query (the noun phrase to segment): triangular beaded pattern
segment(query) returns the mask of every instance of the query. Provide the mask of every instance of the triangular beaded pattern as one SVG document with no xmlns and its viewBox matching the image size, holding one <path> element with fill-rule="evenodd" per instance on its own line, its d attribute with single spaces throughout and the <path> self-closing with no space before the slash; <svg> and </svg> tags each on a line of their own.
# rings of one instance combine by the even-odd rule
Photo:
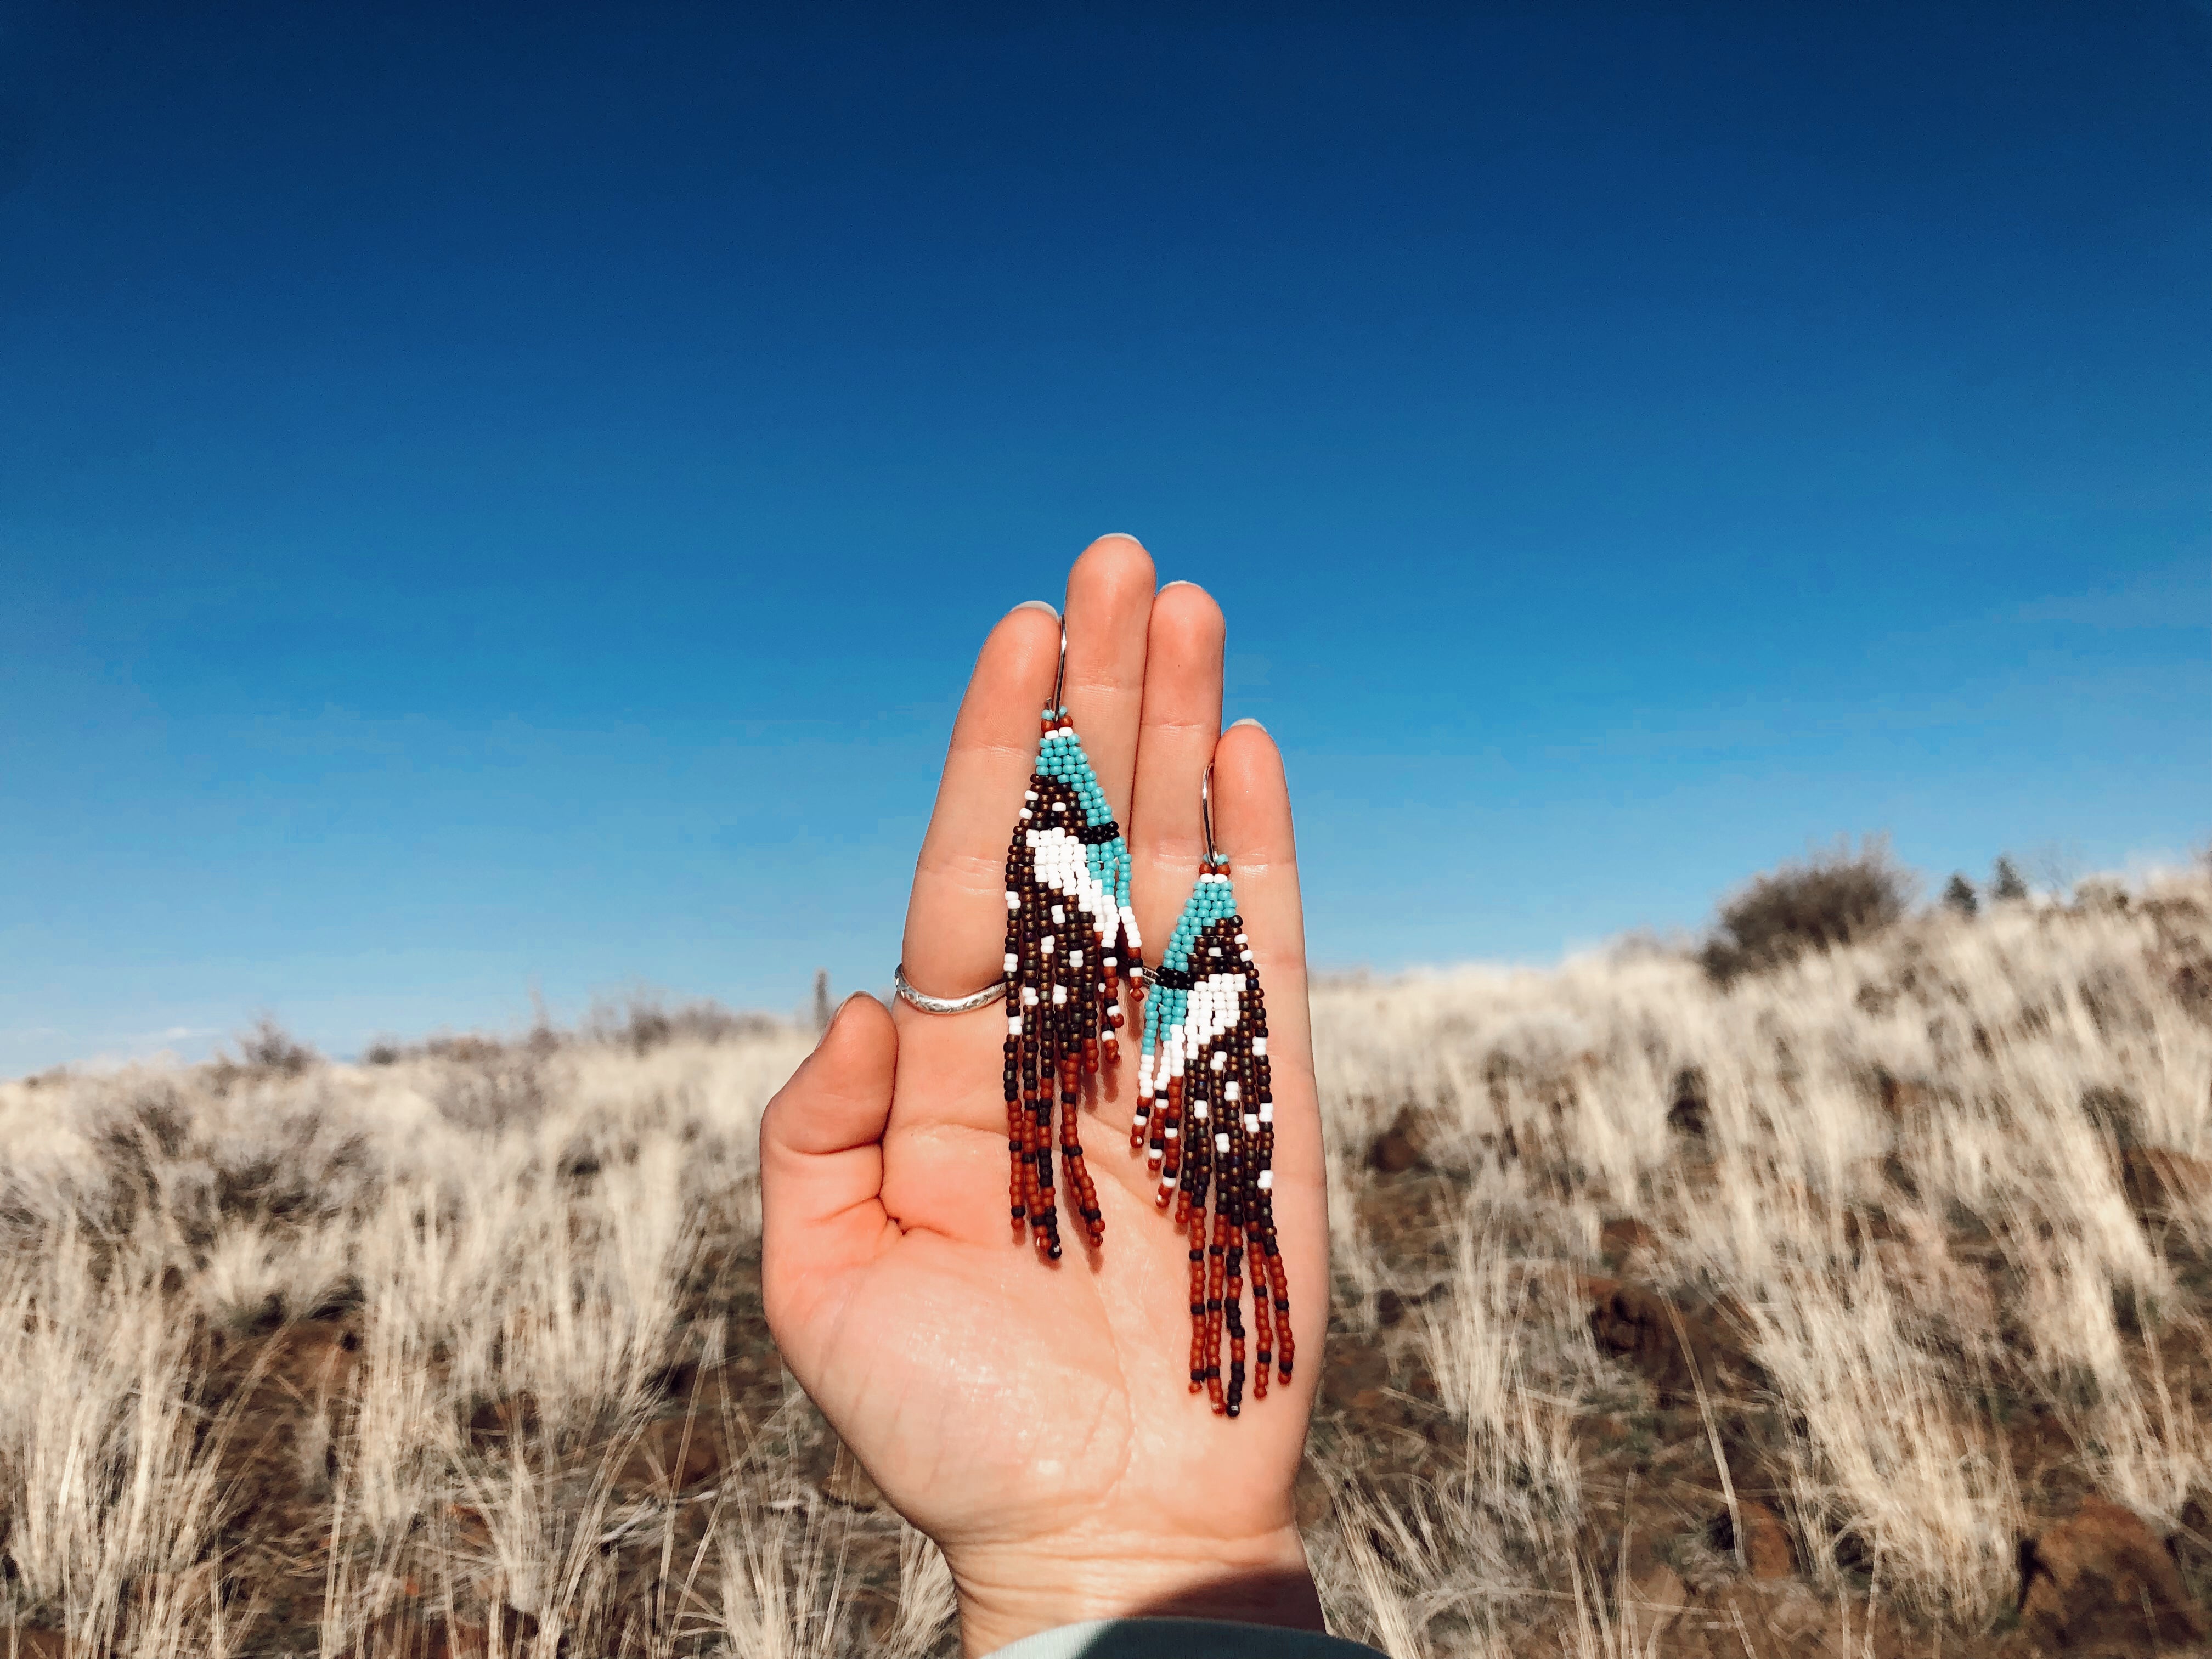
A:
<svg viewBox="0 0 2212 1659">
<path fill-rule="evenodd" d="M 1161 1178 L 1156 1201 L 1190 1239 L 1191 1392 L 1205 1389 L 1217 1414 L 1239 1415 L 1246 1369 L 1242 1292 L 1249 1260 L 1257 1364 L 1251 1376 L 1255 1400 L 1267 1396 L 1271 1369 L 1287 1383 L 1294 1358 L 1288 1289 L 1272 1212 L 1273 1118 L 1265 1001 L 1224 859 L 1206 866 L 1170 940 L 1147 1002 L 1131 1145 L 1146 1150 L 1148 1167 Z M 1231 1356 L 1225 1386 L 1220 1362 L 1224 1333 Z"/>
<path fill-rule="evenodd" d="M 1141 948 L 1129 898 L 1130 852 L 1064 708 L 1044 710 L 1038 758 L 1009 848 L 1006 866 L 1007 1021 L 1003 1073 L 1011 1158 L 1010 1211 L 1017 1235 L 1026 1226 L 1040 1255 L 1056 1260 L 1062 1255 L 1053 1170 L 1053 1113 L 1060 1108 L 1059 1142 L 1073 1202 L 1093 1249 L 1103 1243 L 1103 1218 L 1078 1136 L 1081 1079 L 1118 1058 L 1121 981 L 1143 995 Z"/>
</svg>

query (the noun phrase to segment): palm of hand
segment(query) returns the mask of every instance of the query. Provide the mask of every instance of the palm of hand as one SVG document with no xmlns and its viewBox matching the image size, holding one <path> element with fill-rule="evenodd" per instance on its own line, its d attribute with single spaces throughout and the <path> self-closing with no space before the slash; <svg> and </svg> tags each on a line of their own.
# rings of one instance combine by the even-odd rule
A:
<svg viewBox="0 0 2212 1659">
<path fill-rule="evenodd" d="M 836 1285 L 794 1330 L 792 1362 L 829 1416 L 860 1440 L 863 1457 L 900 1510 L 935 1536 L 1081 1534 L 1097 1517 L 1132 1510 L 1155 1516 L 1164 1544 L 1193 1529 L 1246 1536 L 1279 1523 L 1280 1494 L 1294 1474 L 1304 1432 L 1305 1403 L 1278 1389 L 1231 1425 L 1188 1390 L 1187 1240 L 1152 1204 L 1153 1181 L 1126 1140 L 1134 1063 L 1105 1072 L 1083 1135 L 1108 1222 L 1104 1250 L 1085 1253 L 1074 1242 L 1058 1267 L 1044 1267 L 1004 1219 L 1007 1155 L 996 1071 L 999 1045 L 988 1021 L 945 1031 L 924 1016 L 902 1016 L 898 1079 L 884 1148 L 884 1206 L 894 1223 L 870 1265 Z M 878 1432 L 884 1407 L 896 1410 L 895 1432 Z"/>
<path fill-rule="evenodd" d="M 1146 1564 L 1295 1547 L 1288 1501 L 1304 1437 L 1325 1304 L 1326 1202 L 1304 1011 L 1303 946 L 1287 801 L 1274 749 L 1258 728 L 1240 728 L 1218 742 L 1220 615 L 1197 589 L 1172 586 L 1153 602 L 1150 562 L 1133 544 L 1114 538 L 1087 552 L 1069 584 L 1069 703 L 1133 848 L 1135 904 L 1145 938 L 1164 939 L 1189 891 L 1201 852 L 1198 779 L 1216 762 L 1218 828 L 1267 995 L 1275 1058 L 1277 1216 L 1306 1364 L 1231 1423 L 1188 1390 L 1188 1239 L 1153 1205 L 1154 1178 L 1127 1144 L 1137 1046 L 1090 1085 L 1080 1131 L 1107 1224 L 1103 1249 L 1087 1251 L 1063 1212 L 1064 1260 L 1047 1267 L 1008 1224 L 1006 1114 L 999 1076 L 1004 1008 L 935 1017 L 855 999 L 763 1124 L 764 1285 L 772 1328 L 793 1370 L 901 1512 L 943 1545 L 966 1594 L 1000 1559 Z M 996 976 L 1001 947 L 1003 861 L 1051 679 L 1059 630 L 1040 612 L 1017 611 L 992 635 L 964 704 L 909 908 L 905 959 L 914 981 L 939 995 L 963 993 Z"/>
</svg>

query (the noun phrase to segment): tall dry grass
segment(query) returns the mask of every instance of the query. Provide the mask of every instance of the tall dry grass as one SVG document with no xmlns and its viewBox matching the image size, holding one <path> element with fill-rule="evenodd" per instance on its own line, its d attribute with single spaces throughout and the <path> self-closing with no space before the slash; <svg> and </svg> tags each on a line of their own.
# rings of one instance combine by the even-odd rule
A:
<svg viewBox="0 0 2212 1659">
<path fill-rule="evenodd" d="M 2003 1444 L 2008 1413 L 2025 1399 L 2063 1425 L 2083 1481 L 2169 1524 L 2212 1483 L 2200 1248 L 2212 1219 L 2212 895 L 2201 878 L 2172 878 L 2129 901 L 2106 889 L 2077 908 L 2004 904 L 1973 921 L 1947 912 L 1717 991 L 1692 963 L 1651 952 L 1587 957 L 1551 972 L 1469 970 L 1325 989 L 1316 997 L 1316 1048 L 1337 1170 L 1338 1287 L 1355 1329 L 1387 1278 L 1356 1222 L 1354 1152 L 1410 1104 L 1431 1119 L 1430 1159 L 1455 1178 L 1455 1243 L 1431 1271 L 1446 1292 L 1416 1327 L 1414 1346 L 1467 1431 L 1469 1466 L 1438 1471 L 1414 1509 L 1453 1544 L 1395 1541 L 1379 1575 L 1371 1523 L 1328 1549 L 1346 1619 L 1395 1653 L 1480 1650 L 1510 1625 L 1490 1616 L 1439 1626 L 1431 1610 L 1574 1604 L 1606 1563 L 1573 1559 L 1577 1492 L 1559 1421 L 1620 1401 L 1620 1370 L 1596 1355 L 1566 1279 L 1596 1268 L 1601 1224 L 1631 1215 L 1657 1234 L 1641 1268 L 1661 1290 L 1722 1310 L 1758 1370 L 1752 1389 L 1712 1403 L 1731 1439 L 1771 1422 L 1759 1454 L 1783 1474 L 1785 1517 L 1814 1583 L 1835 1597 L 1867 1589 L 1923 1618 L 1986 1627 L 2017 1592 L 2016 1547 L 2031 1521 Z M 2123 1188 L 2131 1170 L 2171 1176 L 2157 1218 Z"/>
<path fill-rule="evenodd" d="M 1339 1351 L 1380 1344 L 1419 1375 L 1453 1431 L 1397 1486 L 1370 1480 L 1342 1425 L 1322 1437 L 1310 1543 L 1337 1625 L 1401 1655 L 1507 1652 L 1539 1626 L 1578 1652 L 1648 1652 L 1656 1627 L 1606 1551 L 1581 1435 L 1599 1415 L 1633 1420 L 1650 1389 L 1595 1348 L 1578 1289 L 1614 1217 L 1648 1226 L 1638 1270 L 1685 1304 L 1714 1307 L 1741 1343 L 1751 1374 L 1698 1376 L 1694 1409 L 1725 1486 L 1735 1447 L 1762 1458 L 1814 1590 L 1932 1620 L 1987 1624 L 2012 1593 L 2013 1548 L 2034 1506 L 2004 1451 L 2008 1413 L 2029 1401 L 2063 1427 L 2084 1480 L 2149 1515 L 2171 1518 L 2212 1483 L 2197 1268 L 2212 1243 L 2212 1193 L 2185 1160 L 2212 1155 L 2212 890 L 2180 878 L 2130 902 L 1915 918 L 1883 936 L 1717 988 L 1693 962 L 1658 953 L 1595 955 L 1548 971 L 1465 970 L 1316 989 L 1316 1040 L 1330 1142 Z M 0 1085 L 0 1504 L 7 1526 L 0 1621 L 66 1631 L 76 1652 L 261 1653 L 308 1630 L 321 1655 L 396 1651 L 401 1611 L 599 1654 L 947 1652 L 951 1592 L 936 1552 L 883 1510 L 835 1494 L 819 1425 L 798 1397 L 723 1423 L 725 1464 L 704 1491 L 641 1494 L 629 1462 L 672 1385 L 765 1340 L 742 1286 L 758 1234 L 757 1115 L 812 1032 L 759 1022 L 672 1021 L 518 1043 L 459 1042 L 352 1066 L 298 1060 L 44 1077 Z M 1365 1149 L 1409 1107 L 1424 1130 L 1431 1209 L 1407 1221 Z M 527 1401 L 529 1435 L 480 1433 L 486 1406 Z M 270 1334 L 345 1332 L 313 1366 Z M 2163 1167 L 2170 1178 L 2154 1223 L 2128 1182 Z M 274 1389 L 283 1396 L 282 1443 L 260 1443 Z"/>
</svg>

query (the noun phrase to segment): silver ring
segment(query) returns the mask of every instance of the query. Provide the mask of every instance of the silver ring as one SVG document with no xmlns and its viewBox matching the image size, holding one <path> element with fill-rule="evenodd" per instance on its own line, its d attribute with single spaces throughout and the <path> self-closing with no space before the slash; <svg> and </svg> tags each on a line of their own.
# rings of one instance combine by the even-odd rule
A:
<svg viewBox="0 0 2212 1659">
<path fill-rule="evenodd" d="M 944 1000 L 919 992 L 906 978 L 902 962 L 895 970 L 894 987 L 897 996 L 922 1012 L 933 1014 L 957 1014 L 984 1007 L 1005 997 L 1008 988 L 1004 978 L 968 996 Z"/>
</svg>

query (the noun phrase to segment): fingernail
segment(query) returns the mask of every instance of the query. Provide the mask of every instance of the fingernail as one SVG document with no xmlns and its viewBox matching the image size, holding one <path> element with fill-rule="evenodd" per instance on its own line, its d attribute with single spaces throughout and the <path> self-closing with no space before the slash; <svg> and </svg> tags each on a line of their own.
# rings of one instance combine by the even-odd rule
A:
<svg viewBox="0 0 2212 1659">
<path fill-rule="evenodd" d="M 1176 579 L 1162 585 L 1159 591 L 1164 592 L 1171 588 L 1180 586 L 1195 586 L 1196 584 L 1186 579 Z"/>
<path fill-rule="evenodd" d="M 854 991 L 841 1000 L 817 1036 L 817 1049 L 841 1022 L 845 1014 L 855 1002 L 865 1000 L 872 1000 L 866 991 Z"/>
<path fill-rule="evenodd" d="M 1267 728 L 1256 718 L 1247 716 L 1232 722 L 1228 729 L 1232 731 L 1243 726 L 1250 726 L 1261 732 L 1263 735 L 1267 735 Z"/>
<path fill-rule="evenodd" d="M 1041 611 L 1058 620 L 1060 613 L 1056 608 L 1048 602 L 1041 599 L 1032 599 L 1024 601 L 1014 607 L 1015 611 L 1032 609 Z"/>
</svg>

